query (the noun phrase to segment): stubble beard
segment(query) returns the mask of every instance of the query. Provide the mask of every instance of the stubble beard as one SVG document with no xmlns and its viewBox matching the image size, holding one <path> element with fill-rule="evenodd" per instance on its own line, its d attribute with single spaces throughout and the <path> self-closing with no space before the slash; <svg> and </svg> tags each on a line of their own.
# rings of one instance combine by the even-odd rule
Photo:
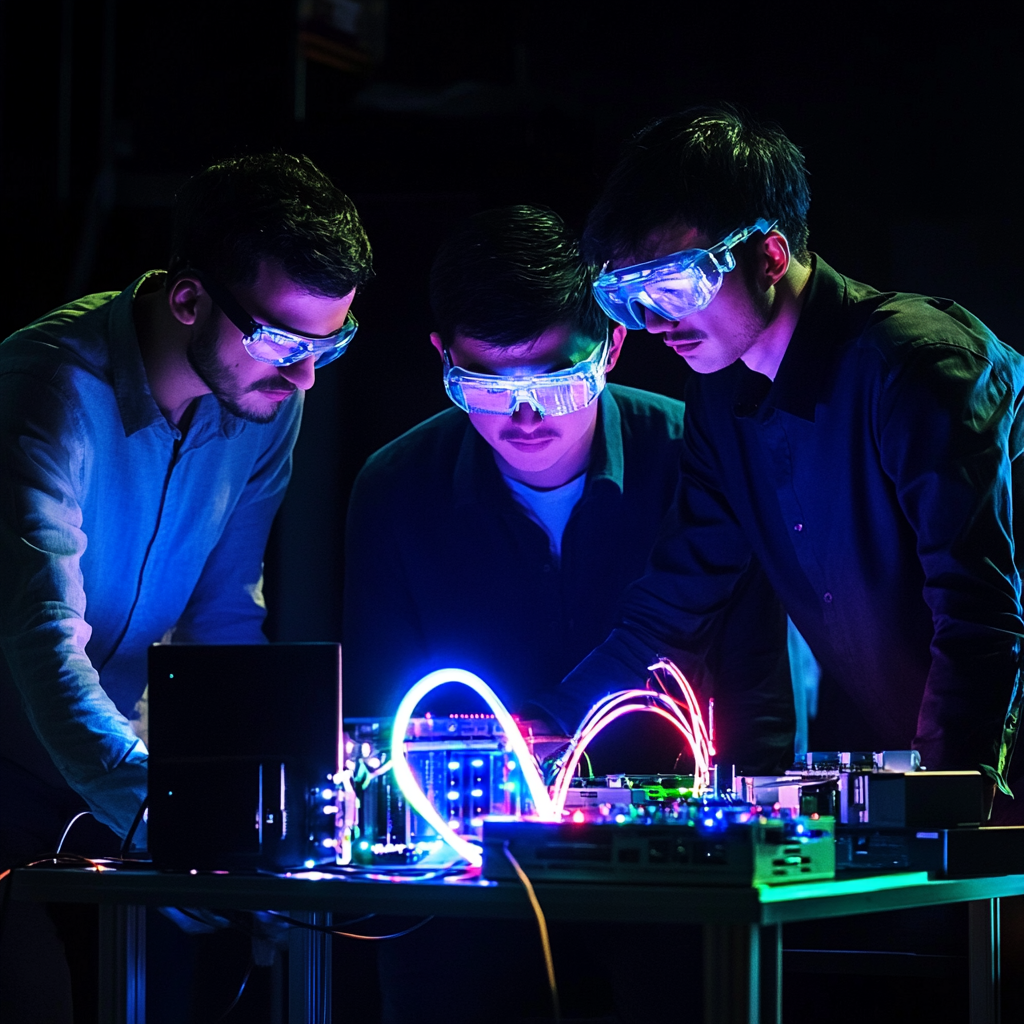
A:
<svg viewBox="0 0 1024 1024">
<path fill-rule="evenodd" d="M 195 329 L 187 349 L 187 358 L 192 368 L 222 406 L 235 416 L 249 422 L 262 424 L 272 422 L 279 413 L 283 402 L 273 402 L 267 410 L 259 411 L 242 404 L 243 395 L 260 390 L 258 384 L 243 390 L 237 384 L 230 369 L 218 356 L 219 334 L 215 317 L 209 317 L 201 326 Z"/>
</svg>

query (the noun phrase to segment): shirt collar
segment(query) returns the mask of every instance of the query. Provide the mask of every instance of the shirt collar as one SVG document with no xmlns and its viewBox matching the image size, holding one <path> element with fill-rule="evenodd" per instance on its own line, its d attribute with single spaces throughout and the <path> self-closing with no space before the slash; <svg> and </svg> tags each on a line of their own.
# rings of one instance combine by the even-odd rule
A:
<svg viewBox="0 0 1024 1024">
<path fill-rule="evenodd" d="M 472 426 L 467 415 L 465 419 L 465 429 L 454 469 L 453 496 L 455 505 L 490 502 L 510 498 L 508 489 L 504 486 L 491 448 Z M 623 488 L 624 470 L 621 413 L 609 389 L 605 389 L 599 397 L 598 421 L 592 446 L 586 495 L 598 480 L 607 480 L 621 492 Z"/>
<path fill-rule="evenodd" d="M 780 410 L 810 421 L 814 420 L 816 406 L 822 393 L 824 383 L 838 351 L 848 337 L 843 322 L 847 301 L 847 281 L 818 257 L 812 255 L 812 268 L 800 316 L 768 396 L 770 404 Z"/>
<path fill-rule="evenodd" d="M 110 372 L 114 390 L 126 436 L 130 436 L 160 420 L 165 420 L 151 393 L 140 349 L 133 316 L 134 299 L 144 285 L 162 272 L 152 270 L 142 275 L 115 297 L 111 305 L 109 327 Z"/>
</svg>

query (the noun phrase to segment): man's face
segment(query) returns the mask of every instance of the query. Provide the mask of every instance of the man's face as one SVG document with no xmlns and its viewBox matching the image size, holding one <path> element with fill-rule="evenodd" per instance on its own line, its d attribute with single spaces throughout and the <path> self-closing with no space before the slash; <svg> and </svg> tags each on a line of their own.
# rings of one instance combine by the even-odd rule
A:
<svg viewBox="0 0 1024 1024">
<path fill-rule="evenodd" d="M 527 403 L 521 403 L 513 415 L 468 414 L 472 425 L 494 451 L 499 468 L 507 475 L 542 486 L 556 486 L 578 474 L 572 472 L 565 481 L 560 480 L 559 467 L 585 467 L 596 424 L 599 403 L 595 401 L 583 409 L 563 415 L 543 417 Z M 454 365 L 476 372 L 502 376 L 525 376 L 567 369 L 590 356 L 599 342 L 578 337 L 568 326 L 556 326 L 545 331 L 533 341 L 507 348 L 494 347 L 479 340 L 457 335 L 447 350 Z M 614 332 L 609 353 L 608 370 L 614 365 L 625 331 L 620 328 Z M 432 343 L 442 354 L 444 346 L 439 335 L 432 334 Z"/>
<path fill-rule="evenodd" d="M 243 345 L 241 333 L 214 304 L 206 317 L 195 324 L 188 350 L 188 359 L 193 369 L 219 401 L 233 414 L 253 422 L 269 422 L 277 415 L 284 401 L 298 390 L 307 390 L 314 382 L 313 356 L 286 366 L 276 366 L 253 359 Z M 243 308 L 258 322 L 309 335 L 324 336 L 338 331 L 343 326 L 354 296 L 354 291 L 340 298 L 328 297 L 310 292 L 295 282 L 276 264 L 264 261 L 254 284 L 232 288 L 232 292 Z"/>
<path fill-rule="evenodd" d="M 662 339 L 698 373 L 713 373 L 742 358 L 758 345 L 767 326 L 770 310 L 767 296 L 751 285 L 741 265 L 725 275 L 719 291 L 707 307 L 678 320 L 666 319 L 645 307 L 645 325 L 648 332 L 662 335 Z M 692 228 L 678 226 L 653 232 L 637 262 L 651 260 L 689 249 L 710 247 L 720 241 L 705 236 Z M 737 260 L 743 257 L 737 252 Z"/>
</svg>

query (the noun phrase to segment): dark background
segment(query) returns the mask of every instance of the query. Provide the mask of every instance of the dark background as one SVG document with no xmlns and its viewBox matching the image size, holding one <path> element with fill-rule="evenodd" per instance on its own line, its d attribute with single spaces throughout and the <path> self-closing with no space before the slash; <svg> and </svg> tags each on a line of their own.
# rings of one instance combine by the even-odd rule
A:
<svg viewBox="0 0 1024 1024">
<path fill-rule="evenodd" d="M 1005 6 L 932 3 L 916 17 L 898 14 L 899 5 L 759 5 L 587 0 L 370 0 L 334 6 L 352 32 L 329 36 L 356 55 L 333 66 L 299 57 L 296 0 L 20 0 L 0 0 L 0 223 L 2 231 L 0 338 L 56 305 L 90 291 L 123 288 L 144 269 L 165 265 L 174 191 L 187 176 L 220 157 L 275 147 L 311 155 L 358 204 L 375 250 L 378 277 L 355 302 L 361 330 L 348 355 L 324 371 L 309 394 L 292 484 L 267 552 L 268 633 L 275 640 L 340 640 L 345 505 L 354 476 L 370 452 L 446 405 L 436 356 L 428 343 L 427 274 L 435 246 L 460 217 L 491 205 L 524 202 L 548 204 L 580 229 L 624 138 L 652 118 L 695 103 L 725 99 L 777 120 L 806 154 L 812 185 L 811 246 L 838 270 L 875 285 L 956 297 L 1017 348 L 1023 346 L 1020 243 L 1021 59 Z M 650 337 L 631 335 L 613 379 L 679 396 L 685 376 L 684 362 Z M 373 986 L 348 987 L 349 976 L 370 976 L 369 943 L 353 943 L 335 965 L 338 990 L 359 1019 L 375 1018 Z M 235 970 L 218 969 L 219 992 L 203 1005 L 228 1005 L 248 953 L 241 949 Z"/>
<path fill-rule="evenodd" d="M 375 250 L 378 277 L 355 302 L 361 330 L 348 355 L 318 376 L 295 457 L 294 479 L 266 556 L 270 634 L 277 640 L 340 640 L 345 505 L 354 475 L 370 452 L 446 405 L 435 354 L 428 344 L 427 272 L 436 244 L 459 218 L 480 208 L 514 202 L 547 203 L 580 228 L 623 139 L 651 118 L 703 100 L 728 99 L 778 121 L 805 152 L 812 183 L 811 246 L 840 270 L 878 286 L 954 296 L 1014 345 L 1022 344 L 1019 235 L 1020 63 L 1008 22 L 994 9 L 935 3 L 917 20 L 851 6 L 762 8 L 649 2 L 456 2 L 452 0 L 321 0 L 320 14 L 354 31 L 326 33 L 355 55 L 344 68 L 303 59 L 297 46 L 298 9 L 292 0 L 205 1 L 66 0 L 7 3 L 2 7 L 0 177 L 4 261 L 0 337 L 66 300 L 89 291 L 124 288 L 140 271 L 166 262 L 173 192 L 187 175 L 226 155 L 275 147 L 311 155 L 358 204 Z M 678 396 L 686 373 L 684 363 L 650 337 L 631 336 L 614 379 Z"/>
</svg>

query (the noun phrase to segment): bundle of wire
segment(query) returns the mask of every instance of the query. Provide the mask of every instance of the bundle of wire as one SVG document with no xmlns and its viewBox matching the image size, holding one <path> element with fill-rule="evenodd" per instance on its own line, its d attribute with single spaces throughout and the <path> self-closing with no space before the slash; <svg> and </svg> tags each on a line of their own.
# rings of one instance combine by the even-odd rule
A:
<svg viewBox="0 0 1024 1024">
<path fill-rule="evenodd" d="M 562 814 L 571 781 L 588 746 L 599 733 L 618 718 L 631 713 L 650 713 L 658 715 L 675 726 L 686 740 L 694 757 L 694 793 L 699 796 L 707 789 L 710 781 L 710 765 L 714 750 L 696 697 L 686 678 L 670 660 L 661 659 L 647 669 L 652 672 L 652 679 L 662 687 L 662 691 L 639 689 L 621 691 L 608 695 L 593 706 L 579 727 L 562 756 L 560 766 L 552 782 L 551 795 L 553 806 Z M 679 697 L 671 693 L 678 688 Z"/>
<path fill-rule="evenodd" d="M 680 670 L 669 659 L 660 659 L 648 668 L 660 689 L 632 689 L 609 694 L 592 707 L 562 755 L 549 792 L 538 765 L 513 717 L 491 688 L 475 674 L 462 669 L 440 669 L 424 677 L 407 692 L 396 714 L 392 733 L 391 762 L 397 784 L 414 810 L 421 815 L 450 847 L 471 865 L 479 866 L 483 858 L 477 845 L 454 831 L 427 798 L 407 761 L 405 736 L 415 708 L 430 691 L 447 683 L 462 683 L 481 696 L 493 712 L 519 762 L 538 820 L 561 821 L 571 780 L 590 743 L 605 728 L 626 713 L 654 713 L 671 723 L 685 738 L 694 757 L 695 793 L 700 794 L 709 786 L 711 759 L 714 749 L 695 694 Z"/>
</svg>

